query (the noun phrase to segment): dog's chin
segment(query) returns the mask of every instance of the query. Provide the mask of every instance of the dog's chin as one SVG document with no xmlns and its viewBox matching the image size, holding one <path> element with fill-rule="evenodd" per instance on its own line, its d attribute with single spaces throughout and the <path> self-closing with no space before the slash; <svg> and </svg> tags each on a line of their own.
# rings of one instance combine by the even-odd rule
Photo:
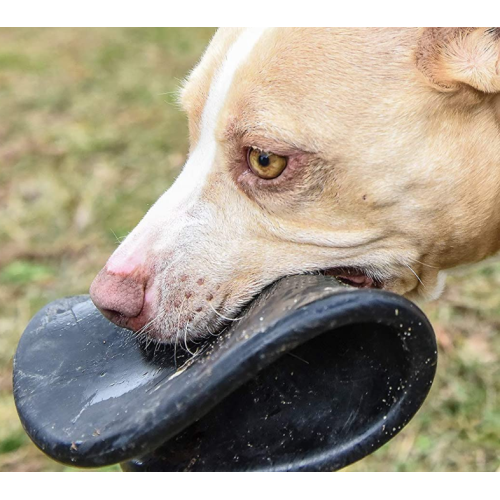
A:
<svg viewBox="0 0 500 500">
<path fill-rule="evenodd" d="M 136 335 L 138 341 L 145 346 L 154 345 L 158 346 L 163 345 L 177 345 L 181 351 L 185 351 L 192 354 L 192 351 L 198 350 L 198 345 L 211 338 L 218 337 L 234 319 L 222 317 L 214 313 L 214 314 L 195 323 L 173 327 L 169 324 L 168 319 L 157 316 L 157 322 L 149 324 L 140 328 L 133 321 L 124 321 L 120 326 L 133 331 Z"/>
</svg>

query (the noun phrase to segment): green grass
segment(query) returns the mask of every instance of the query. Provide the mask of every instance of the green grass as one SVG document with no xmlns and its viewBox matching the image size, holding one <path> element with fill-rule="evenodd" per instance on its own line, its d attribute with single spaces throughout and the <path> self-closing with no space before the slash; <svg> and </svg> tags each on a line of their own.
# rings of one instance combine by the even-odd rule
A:
<svg viewBox="0 0 500 500">
<path fill-rule="evenodd" d="M 0 470 L 71 470 L 43 456 L 24 434 L 13 405 L 11 379 L 12 357 L 20 335 L 33 314 L 46 303 L 61 296 L 86 293 L 92 279 L 123 235 L 132 229 L 155 199 L 169 186 L 184 160 L 187 149 L 187 129 L 185 119 L 178 109 L 172 94 L 201 54 L 214 30 L 202 29 L 2 29 L 0 37 Z M 441 300 L 423 306 L 437 330 L 440 352 L 437 380 L 424 406 L 402 433 L 373 455 L 350 467 L 349 470 L 498 470 L 500 466 L 500 263 L 488 263 L 449 279 L 447 290 Z"/>
</svg>

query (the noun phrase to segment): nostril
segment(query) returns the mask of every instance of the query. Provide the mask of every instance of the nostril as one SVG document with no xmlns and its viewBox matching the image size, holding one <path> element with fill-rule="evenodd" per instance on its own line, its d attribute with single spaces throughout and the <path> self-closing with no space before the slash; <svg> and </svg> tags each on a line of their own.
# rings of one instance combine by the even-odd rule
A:
<svg viewBox="0 0 500 500">
<path fill-rule="evenodd" d="M 116 323 L 120 320 L 118 319 L 125 318 L 122 314 L 117 311 L 100 307 L 97 306 L 102 315 L 108 319 L 109 320 Z"/>
<path fill-rule="evenodd" d="M 94 280 L 90 288 L 90 295 L 96 307 L 100 309 L 106 317 L 114 316 L 116 313 L 127 318 L 134 318 L 140 314 L 144 303 L 144 285 L 132 276 L 125 276 L 108 272 L 106 268 L 103 268 Z"/>
</svg>

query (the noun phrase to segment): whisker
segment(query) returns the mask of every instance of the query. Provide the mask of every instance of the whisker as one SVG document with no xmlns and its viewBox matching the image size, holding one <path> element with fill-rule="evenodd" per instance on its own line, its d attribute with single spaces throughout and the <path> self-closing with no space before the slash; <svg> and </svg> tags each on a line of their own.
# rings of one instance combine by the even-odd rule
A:
<svg viewBox="0 0 500 500">
<path fill-rule="evenodd" d="M 178 331 L 176 334 L 176 338 L 174 342 L 174 363 L 175 369 L 177 372 L 177 351 L 178 335 Z"/>
<path fill-rule="evenodd" d="M 180 328 L 179 330 L 180 325 L 180 322 L 182 311 L 183 306 L 186 299 L 184 297 L 179 308 L 178 321 L 177 320 L 176 334 L 174 350 L 174 362 L 175 366 L 177 366 L 177 362 L 176 358 L 177 352 L 177 345 L 180 345 L 179 338 Z"/>
<path fill-rule="evenodd" d="M 126 237 L 124 237 L 120 239 L 112 229 L 110 229 L 116 240 L 118 245 L 120 245 L 121 241 Z"/>
<path fill-rule="evenodd" d="M 151 320 L 139 330 L 136 332 L 136 336 L 141 336 L 152 324 L 153 323 L 158 319 L 159 315 L 158 315 L 153 319 Z"/>
<path fill-rule="evenodd" d="M 408 268 L 415 276 L 422 286 L 424 288 L 426 287 L 420 278 L 417 274 L 411 267 L 410 265 L 406 264 L 405 264 Z"/>
<path fill-rule="evenodd" d="M 416 259 L 412 259 L 413 261 L 425 266 L 428 267 L 436 269 L 439 269 L 439 267 L 437 266 L 430 265 L 420 261 Z"/>
<path fill-rule="evenodd" d="M 212 305 L 209 301 L 208 303 L 209 305 L 216 314 L 225 320 L 230 321 L 238 321 L 242 319 L 242 317 L 232 318 L 227 317 L 218 312 Z"/>
<path fill-rule="evenodd" d="M 215 333 L 215 334 L 212 332 L 210 327 L 208 325 L 206 328 L 207 333 L 208 331 L 209 336 L 217 337 L 220 334 Z"/>
<path fill-rule="evenodd" d="M 186 325 L 184 331 L 184 342 L 186 351 L 193 356 L 195 356 L 195 353 L 192 353 L 189 349 L 187 343 L 187 330 L 189 323 L 186 323 Z"/>
</svg>

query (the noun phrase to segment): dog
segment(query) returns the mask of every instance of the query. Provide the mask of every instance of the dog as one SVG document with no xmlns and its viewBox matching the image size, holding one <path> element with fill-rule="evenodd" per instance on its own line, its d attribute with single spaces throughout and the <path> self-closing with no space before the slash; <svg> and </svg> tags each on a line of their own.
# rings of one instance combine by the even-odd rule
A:
<svg viewBox="0 0 500 500">
<path fill-rule="evenodd" d="M 385 289 L 410 297 L 435 298 L 443 287 L 444 272 L 459 265 L 479 261 L 498 252 L 500 245 L 500 28 L 276 29 L 220 29 L 180 91 L 180 102 L 189 119 L 190 152 L 182 173 L 111 256 L 90 287 L 91 298 L 104 315 L 113 322 L 166 344 L 216 333 L 267 285 L 286 275 L 315 272 L 334 276 L 353 286 Z"/>
</svg>

